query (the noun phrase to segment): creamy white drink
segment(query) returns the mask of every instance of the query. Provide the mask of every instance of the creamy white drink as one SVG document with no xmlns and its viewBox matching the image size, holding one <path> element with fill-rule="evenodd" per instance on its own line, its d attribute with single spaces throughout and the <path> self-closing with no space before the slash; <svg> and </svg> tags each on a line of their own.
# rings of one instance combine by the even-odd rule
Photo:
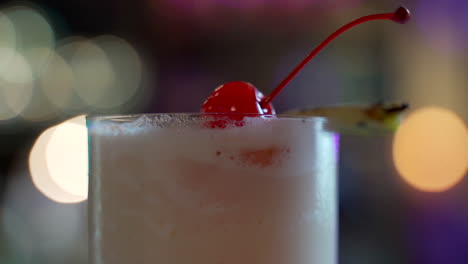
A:
<svg viewBox="0 0 468 264">
<path fill-rule="evenodd" d="M 133 117 L 88 118 L 90 142 L 90 256 L 92 264 L 316 264 L 335 264 L 337 260 L 337 195 L 336 190 L 337 144 L 335 136 L 326 130 L 326 120 L 318 118 L 303 119 L 280 117 L 245 118 L 242 126 L 213 129 L 198 115 L 170 115 L 159 114 Z"/>
</svg>

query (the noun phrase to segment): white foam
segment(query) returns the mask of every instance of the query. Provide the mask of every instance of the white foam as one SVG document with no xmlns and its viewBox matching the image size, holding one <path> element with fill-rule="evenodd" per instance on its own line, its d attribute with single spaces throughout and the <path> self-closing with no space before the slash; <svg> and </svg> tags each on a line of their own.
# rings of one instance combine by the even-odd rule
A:
<svg viewBox="0 0 468 264">
<path fill-rule="evenodd" d="M 260 170 L 264 173 L 281 172 L 285 170 L 307 170 L 314 169 L 307 165 L 312 164 L 306 160 L 314 160 L 316 155 L 315 151 L 317 142 L 317 136 L 322 136 L 329 133 L 323 128 L 325 122 L 321 119 L 308 119 L 301 121 L 297 119 L 257 118 L 245 118 L 245 124 L 241 127 L 234 126 L 222 129 L 215 129 L 203 127 L 202 120 L 191 119 L 185 120 L 181 119 L 176 123 L 170 123 L 170 127 L 160 127 L 169 122 L 170 115 L 155 118 L 150 116 L 143 116 L 131 122 L 93 122 L 90 126 L 90 135 L 95 138 L 97 144 L 112 146 L 121 146 L 112 151 L 116 156 L 119 150 L 130 151 L 136 151 L 135 155 L 140 155 L 157 160 L 187 159 L 200 162 L 213 163 L 227 167 L 237 167 L 242 166 Z M 273 148 L 282 151 L 275 160 L 272 166 L 258 168 L 252 164 L 239 162 L 238 157 L 239 153 L 259 151 Z"/>
<path fill-rule="evenodd" d="M 335 187 L 336 157 L 332 146 L 333 136 L 324 129 L 324 121 L 320 119 L 310 119 L 246 118 L 243 127 L 234 126 L 223 129 L 206 128 L 198 117 L 188 117 L 174 122 L 174 116 L 144 116 L 128 122 L 105 122 L 89 120 L 92 158 L 91 185 L 99 188 L 89 202 L 93 204 L 99 203 L 102 210 L 90 212 L 98 218 L 93 232 L 102 234 L 93 242 L 97 249 L 94 257 L 96 264 L 153 263 L 180 264 L 233 263 L 258 264 L 313 263 L 334 264 L 336 260 L 336 198 Z M 270 156 L 269 150 L 275 152 L 273 160 L 255 160 L 264 150 Z M 253 160 L 242 158 L 245 153 L 255 153 Z"/>
</svg>

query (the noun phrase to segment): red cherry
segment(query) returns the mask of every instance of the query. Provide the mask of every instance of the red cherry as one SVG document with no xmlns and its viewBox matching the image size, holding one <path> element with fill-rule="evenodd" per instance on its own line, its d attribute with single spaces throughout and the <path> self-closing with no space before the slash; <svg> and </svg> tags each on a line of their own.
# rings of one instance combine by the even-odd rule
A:
<svg viewBox="0 0 468 264">
<path fill-rule="evenodd" d="M 264 98 L 264 95 L 250 83 L 239 81 L 233 81 L 235 82 L 230 82 L 217 87 L 214 91 L 207 99 L 202 106 L 201 112 L 206 113 L 236 113 L 269 114 L 274 114 L 275 112 L 271 104 L 266 105 L 263 109 L 260 105 L 261 100 Z"/>
<path fill-rule="evenodd" d="M 242 114 L 262 115 L 267 114 L 276 114 L 271 104 L 266 105 L 263 109 L 260 105 L 261 100 L 264 98 L 264 95 L 250 83 L 239 81 L 235 81 L 224 84 L 216 88 L 203 104 L 201 110 L 202 113 L 214 113 L 219 114 L 233 113 L 233 115 L 223 115 L 218 118 L 224 118 L 229 117 L 230 120 L 237 121 L 241 121 L 246 116 Z M 218 121 L 216 123 L 218 127 L 224 127 L 227 125 L 222 122 Z M 242 122 L 235 122 L 236 125 L 242 125 Z"/>
</svg>

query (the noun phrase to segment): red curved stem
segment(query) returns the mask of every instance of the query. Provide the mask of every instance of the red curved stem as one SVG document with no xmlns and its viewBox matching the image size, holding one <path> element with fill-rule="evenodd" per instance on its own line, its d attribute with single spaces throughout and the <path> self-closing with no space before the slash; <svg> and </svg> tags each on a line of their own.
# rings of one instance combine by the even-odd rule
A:
<svg viewBox="0 0 468 264">
<path fill-rule="evenodd" d="M 344 32 L 355 26 L 368 21 L 377 20 L 395 20 L 394 18 L 395 13 L 385 13 L 381 14 L 377 14 L 365 16 L 357 19 L 343 26 L 337 30 L 333 33 L 315 48 L 284 80 L 266 97 L 260 102 L 261 106 L 264 107 L 270 103 L 281 91 L 298 73 L 308 62 L 328 44 L 337 37 Z"/>
</svg>

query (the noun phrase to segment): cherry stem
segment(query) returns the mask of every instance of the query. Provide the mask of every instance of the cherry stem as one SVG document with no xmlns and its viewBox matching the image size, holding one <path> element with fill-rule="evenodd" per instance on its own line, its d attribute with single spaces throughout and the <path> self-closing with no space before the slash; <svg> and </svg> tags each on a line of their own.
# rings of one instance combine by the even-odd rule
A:
<svg viewBox="0 0 468 264">
<path fill-rule="evenodd" d="M 364 16 L 353 21 L 343 26 L 337 30 L 333 33 L 315 48 L 285 79 L 272 91 L 270 95 L 264 98 L 260 103 L 263 108 L 267 106 L 298 73 L 300 71 L 301 71 L 308 62 L 327 45 L 333 40 L 346 31 L 353 27 L 365 22 L 376 20 L 391 20 L 398 23 L 403 24 L 410 20 L 410 14 L 409 10 L 404 7 L 399 7 L 395 12 L 391 13 L 376 14 L 372 15 Z"/>
</svg>

